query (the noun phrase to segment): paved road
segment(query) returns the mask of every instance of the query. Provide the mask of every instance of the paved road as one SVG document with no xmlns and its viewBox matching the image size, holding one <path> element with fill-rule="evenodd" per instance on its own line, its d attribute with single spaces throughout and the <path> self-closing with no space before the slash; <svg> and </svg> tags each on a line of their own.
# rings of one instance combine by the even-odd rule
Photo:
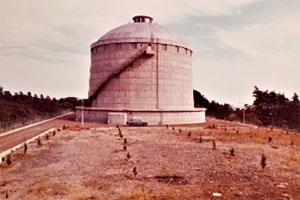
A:
<svg viewBox="0 0 300 200">
<path fill-rule="evenodd" d="M 18 131 L 15 132 L 8 135 L 0 136 L 0 152 L 2 152 L 15 146 L 39 134 L 50 129 L 51 128 L 60 128 L 64 125 L 74 124 L 74 121 L 70 120 L 74 117 L 74 114 L 70 114 L 61 118 L 56 119 L 31 127 Z"/>
</svg>

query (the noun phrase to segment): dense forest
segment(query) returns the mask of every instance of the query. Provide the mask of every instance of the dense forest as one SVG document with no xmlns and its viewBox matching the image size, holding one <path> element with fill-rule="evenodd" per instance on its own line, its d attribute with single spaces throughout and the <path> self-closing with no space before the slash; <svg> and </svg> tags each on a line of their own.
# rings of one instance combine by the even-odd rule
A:
<svg viewBox="0 0 300 200">
<path fill-rule="evenodd" d="M 44 97 L 42 94 L 38 96 L 37 94 L 32 95 L 30 91 L 26 94 L 21 92 L 12 94 L 8 91 L 4 91 L 0 86 L 0 128 L 4 129 L 5 128 L 10 126 L 13 124 L 25 125 L 29 122 L 38 121 L 42 119 L 47 118 L 58 115 L 66 111 L 74 109 L 76 105 L 81 105 L 81 101 L 74 97 L 62 98 L 58 100 L 55 98 L 51 98 L 48 96 Z"/>
<path fill-rule="evenodd" d="M 253 93 L 254 101 L 252 105 L 244 105 L 243 109 L 238 108 L 234 109 L 231 105 L 227 104 L 220 104 L 214 101 L 210 101 L 203 95 L 199 92 L 194 89 L 194 99 L 195 107 L 205 107 L 207 110 L 207 115 L 221 119 L 233 121 L 243 121 L 243 111 L 245 114 L 245 119 L 246 123 L 255 124 L 261 126 L 274 126 L 282 128 L 296 129 L 300 130 L 300 104 L 299 97 L 295 92 L 291 99 L 286 98 L 284 94 L 273 92 L 275 91 L 263 91 L 255 86 Z"/>
</svg>

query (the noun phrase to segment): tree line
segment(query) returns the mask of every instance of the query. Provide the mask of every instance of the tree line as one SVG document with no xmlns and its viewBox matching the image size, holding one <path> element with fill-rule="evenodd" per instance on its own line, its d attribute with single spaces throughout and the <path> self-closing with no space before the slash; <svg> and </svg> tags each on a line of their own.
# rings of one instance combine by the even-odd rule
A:
<svg viewBox="0 0 300 200">
<path fill-rule="evenodd" d="M 29 92 L 25 94 L 22 92 L 12 94 L 8 91 L 4 91 L 0 86 L 0 122 L 4 122 L 27 118 L 30 119 L 35 117 L 40 116 L 58 113 L 62 112 L 62 111 L 74 109 L 76 105 L 81 105 L 81 100 L 77 100 L 79 99 L 75 97 L 60 98 L 58 101 L 56 98 L 51 98 L 42 94 L 39 95 L 35 94 L 33 95 Z"/>
<path fill-rule="evenodd" d="M 209 101 L 206 97 L 196 90 L 193 91 L 194 97 L 194 103 L 195 107 L 203 107 L 207 109 L 206 114 L 209 116 L 219 119 L 234 121 L 243 121 L 243 110 L 245 113 L 246 123 L 250 123 L 262 126 L 275 126 L 283 128 L 295 129 L 300 130 L 300 104 L 299 97 L 295 92 L 291 99 L 289 99 L 283 94 L 272 91 L 263 91 L 255 86 L 253 93 L 254 101 L 252 105 L 244 105 L 244 109 L 234 108 L 229 104 L 221 104 L 215 101 Z M 0 87 L 0 122 L 10 121 L 27 118 L 29 119 L 38 116 L 42 116 L 48 114 L 53 114 L 61 112 L 65 110 L 70 110 L 82 104 L 81 100 L 75 97 L 69 97 L 57 99 L 42 95 L 33 94 L 29 92 L 25 94 L 22 92 L 12 94 L 8 91 L 4 91 L 2 87 Z"/>
<path fill-rule="evenodd" d="M 216 101 L 210 101 L 203 95 L 199 91 L 194 90 L 194 99 L 195 107 L 205 107 L 207 110 L 206 114 L 215 118 L 233 121 L 243 121 L 243 111 L 245 114 L 246 123 L 250 123 L 255 124 L 261 126 L 277 126 L 275 127 L 294 129 L 300 130 L 300 103 L 298 94 L 294 93 L 293 97 L 289 99 L 283 94 L 268 90 L 264 91 L 255 86 L 253 93 L 254 101 L 252 105 L 244 105 L 243 109 L 238 108 L 234 108 L 230 105 L 226 103 L 224 104 L 217 103 Z"/>
</svg>

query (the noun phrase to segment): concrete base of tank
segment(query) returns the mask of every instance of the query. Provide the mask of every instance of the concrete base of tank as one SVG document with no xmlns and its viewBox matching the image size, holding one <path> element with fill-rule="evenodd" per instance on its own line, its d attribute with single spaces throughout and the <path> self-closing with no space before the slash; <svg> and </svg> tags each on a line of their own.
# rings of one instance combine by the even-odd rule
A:
<svg viewBox="0 0 300 200">
<path fill-rule="evenodd" d="M 142 119 L 150 124 L 177 124 L 200 123 L 205 123 L 205 108 L 197 108 L 189 110 L 128 110 L 106 109 L 95 107 L 85 107 L 82 109 L 82 107 L 76 107 L 76 120 L 81 122 L 82 112 L 83 110 L 84 117 L 84 121 L 89 122 L 93 122 L 106 124 L 108 121 L 108 113 L 127 113 L 127 119 L 138 118 Z"/>
</svg>

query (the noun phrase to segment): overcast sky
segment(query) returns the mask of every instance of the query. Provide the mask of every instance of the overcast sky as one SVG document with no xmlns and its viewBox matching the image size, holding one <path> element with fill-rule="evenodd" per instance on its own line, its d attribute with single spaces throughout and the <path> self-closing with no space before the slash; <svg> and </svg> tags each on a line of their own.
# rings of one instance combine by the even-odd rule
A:
<svg viewBox="0 0 300 200">
<path fill-rule="evenodd" d="M 87 98 L 90 61 L 90 45 L 111 29 L 130 22 L 132 17 L 139 14 L 153 16 L 154 22 L 166 27 L 186 41 L 193 50 L 193 86 L 209 99 L 222 103 L 226 102 L 235 106 L 240 106 L 239 102 L 252 104 L 253 100 L 252 94 L 255 85 L 264 90 L 273 90 L 283 93 L 290 99 L 295 91 L 300 95 L 300 0 L 165 0 L 154 0 L 150 1 L 134 0 L 105 1 L 101 0 L 0 0 L 0 84 L 4 89 L 14 92 L 21 91 L 47 95 L 57 98 L 71 96 Z"/>
</svg>

